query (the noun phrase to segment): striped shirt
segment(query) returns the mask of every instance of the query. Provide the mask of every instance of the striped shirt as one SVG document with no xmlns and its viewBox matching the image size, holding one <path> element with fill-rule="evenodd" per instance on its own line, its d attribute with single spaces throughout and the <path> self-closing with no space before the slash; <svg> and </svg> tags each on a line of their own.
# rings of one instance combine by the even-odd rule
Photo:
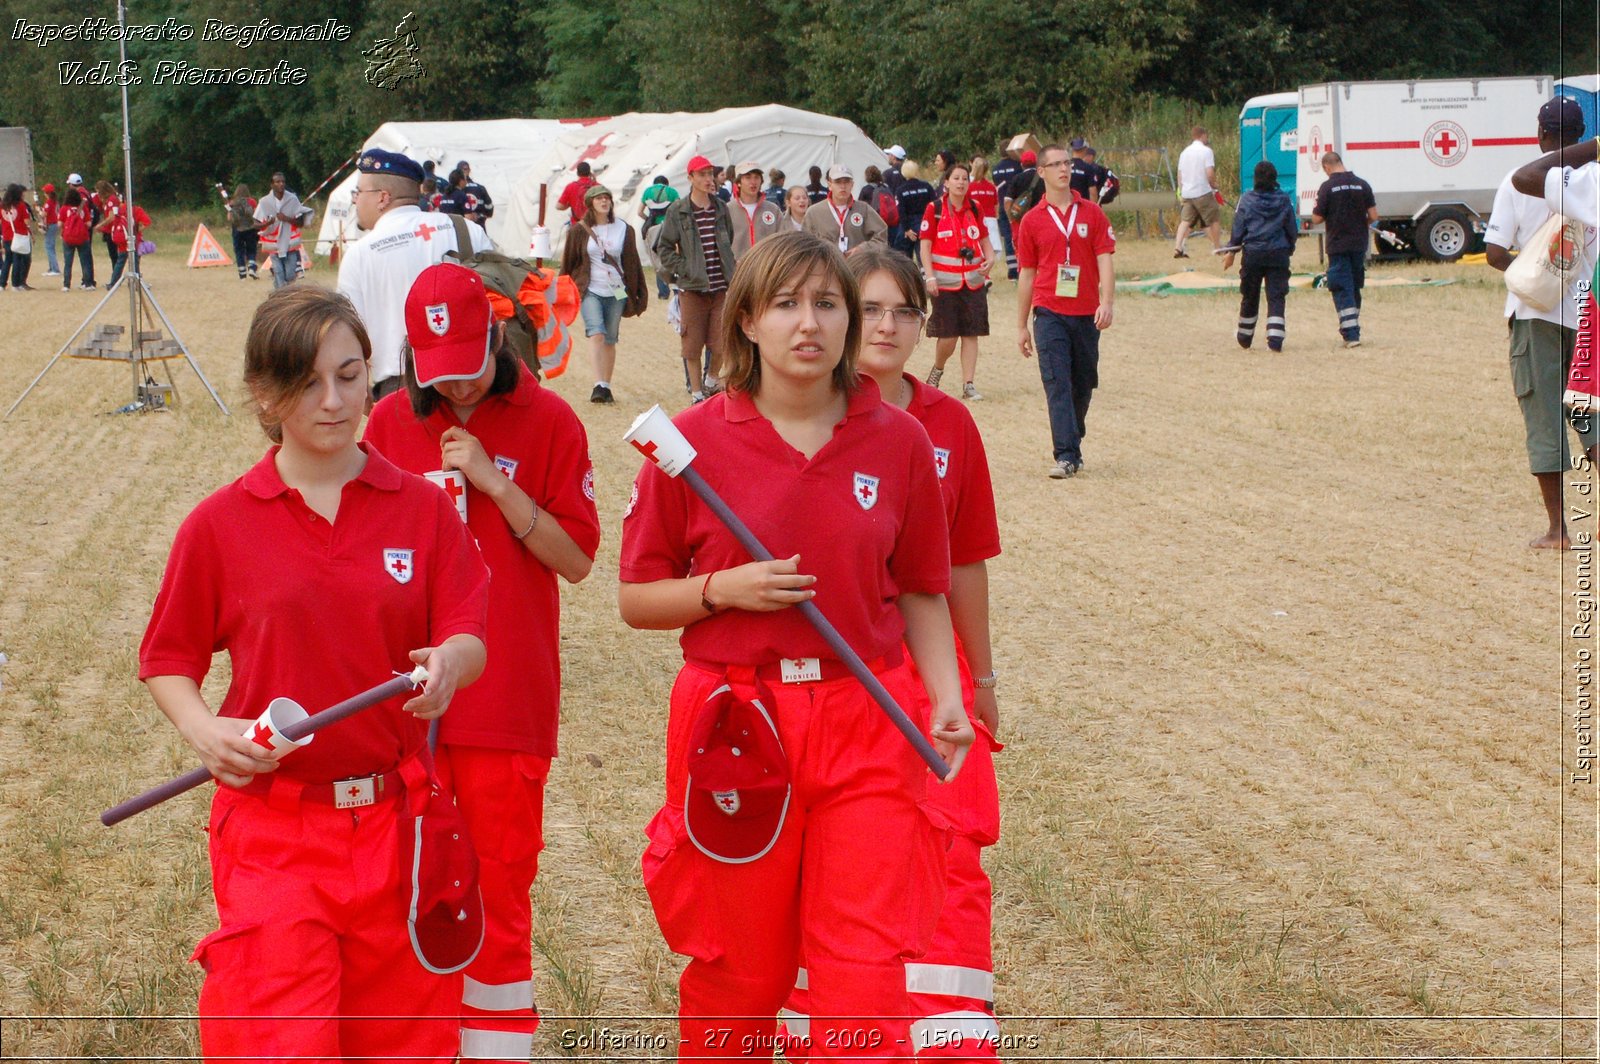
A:
<svg viewBox="0 0 1600 1064">
<path fill-rule="evenodd" d="M 715 293 L 725 290 L 729 285 L 716 239 L 716 226 L 719 210 L 718 202 L 714 200 L 704 209 L 692 209 L 692 214 L 703 252 L 708 283 L 707 293 Z"/>
</svg>

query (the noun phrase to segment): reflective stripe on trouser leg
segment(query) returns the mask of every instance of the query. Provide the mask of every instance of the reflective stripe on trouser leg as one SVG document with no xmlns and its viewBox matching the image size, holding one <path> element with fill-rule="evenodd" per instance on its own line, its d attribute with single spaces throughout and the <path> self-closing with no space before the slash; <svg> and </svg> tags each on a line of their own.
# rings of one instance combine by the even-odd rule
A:
<svg viewBox="0 0 1600 1064">
<path fill-rule="evenodd" d="M 1248 341 L 1253 338 L 1260 315 L 1254 315 L 1247 318 L 1241 316 L 1238 321 L 1237 336 L 1244 341 Z"/>
<path fill-rule="evenodd" d="M 996 1061 L 998 1028 L 994 1016 L 991 935 L 992 888 L 981 863 L 981 842 L 969 835 L 956 835 L 951 841 L 946 857 L 946 891 L 934 938 L 923 957 L 906 965 L 907 986 L 915 1021 L 912 1026 L 913 1042 L 920 1057 L 945 1061 Z"/>
<path fill-rule="evenodd" d="M 531 943 L 532 920 L 530 894 L 542 848 L 543 791 L 550 759 L 520 752 L 446 743 L 435 753 L 440 782 L 461 810 L 478 853 L 486 923 L 483 948 L 465 971 L 459 1025 L 462 1058 L 470 1060 L 525 1061 L 531 1056 L 533 1034 L 539 1023 L 532 978 Z"/>
<path fill-rule="evenodd" d="M 903 904 L 911 882 L 942 882 L 942 867 L 936 870 L 932 829 L 917 804 L 927 770 L 854 679 L 795 686 L 774 685 L 775 717 L 798 793 L 829 796 L 810 805 L 796 801 L 771 852 L 746 865 L 724 865 L 704 856 L 687 839 L 680 806 L 665 805 L 649 828 L 650 844 L 643 861 L 643 879 L 669 948 L 691 958 L 680 981 L 680 1060 L 770 1056 L 776 1037 L 776 1015 L 795 983 L 800 943 L 808 953 L 808 985 L 816 1013 L 809 1026 L 815 1058 L 903 1058 L 910 1039 L 903 956 L 921 953 L 923 909 Z M 687 725 L 720 678 L 689 666 L 673 688 L 666 793 L 681 794 L 686 786 Z M 903 666 L 879 674 L 884 684 L 914 716 L 918 704 L 908 670 Z M 830 727 L 813 730 L 813 722 L 826 719 Z M 735 677 L 734 690 L 751 693 Z"/>
<path fill-rule="evenodd" d="M 1267 319 L 1266 335 L 1269 341 L 1276 340 L 1280 342 L 1286 337 L 1285 318 L 1270 315 Z"/>
<path fill-rule="evenodd" d="M 1356 306 L 1339 309 L 1339 327 L 1341 335 L 1347 340 L 1359 338 L 1360 324 L 1360 309 Z"/>
</svg>

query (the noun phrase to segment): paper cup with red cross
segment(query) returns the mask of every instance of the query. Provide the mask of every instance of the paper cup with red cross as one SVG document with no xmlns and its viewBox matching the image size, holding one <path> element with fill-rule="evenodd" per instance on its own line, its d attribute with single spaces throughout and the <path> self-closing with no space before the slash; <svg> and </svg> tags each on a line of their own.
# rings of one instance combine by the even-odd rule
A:
<svg viewBox="0 0 1600 1064">
<path fill-rule="evenodd" d="M 687 469 L 697 455 L 696 451 L 658 403 L 636 419 L 623 439 L 669 475 L 675 478 Z"/>
<path fill-rule="evenodd" d="M 444 491 L 450 498 L 459 516 L 464 523 L 468 520 L 467 505 L 467 479 L 460 470 L 440 470 L 423 473 L 424 477 Z"/>
<path fill-rule="evenodd" d="M 277 760 L 296 749 L 309 744 L 315 737 L 314 733 L 298 740 L 288 738 L 284 733 L 286 729 L 308 718 L 308 712 L 295 701 L 285 697 L 274 698 L 263 714 L 243 734 L 252 742 L 256 756 Z"/>
<path fill-rule="evenodd" d="M 530 241 L 530 250 L 535 258 L 551 258 L 553 255 L 550 231 L 546 226 L 534 226 Z"/>
</svg>

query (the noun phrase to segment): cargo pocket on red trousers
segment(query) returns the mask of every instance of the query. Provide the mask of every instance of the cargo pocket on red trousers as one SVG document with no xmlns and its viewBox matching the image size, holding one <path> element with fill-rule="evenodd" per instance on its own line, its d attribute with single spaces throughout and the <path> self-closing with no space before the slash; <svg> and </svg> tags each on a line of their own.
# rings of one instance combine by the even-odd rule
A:
<svg viewBox="0 0 1600 1064">
<path fill-rule="evenodd" d="M 704 898 L 697 889 L 698 867 L 704 859 L 689 842 L 680 811 L 663 806 L 645 830 L 649 841 L 641 862 L 644 883 L 665 941 L 673 952 L 703 960 L 713 960 L 722 952 L 707 928 L 703 904 Z"/>
<path fill-rule="evenodd" d="M 911 950 L 908 956 L 921 957 L 931 945 L 943 907 L 947 880 L 947 854 L 955 831 L 949 817 L 937 807 L 919 802 L 920 817 L 917 826 L 923 829 L 919 845 L 913 848 L 910 881 L 907 885 L 908 899 L 914 901 L 905 908 L 912 921 L 907 933 Z"/>
<path fill-rule="evenodd" d="M 190 959 L 201 967 L 205 975 L 199 999 L 200 1017 L 242 1017 L 258 1014 L 249 992 L 258 964 L 258 953 L 263 923 L 249 923 L 243 925 L 221 928 L 202 939 L 196 947 Z"/>
</svg>

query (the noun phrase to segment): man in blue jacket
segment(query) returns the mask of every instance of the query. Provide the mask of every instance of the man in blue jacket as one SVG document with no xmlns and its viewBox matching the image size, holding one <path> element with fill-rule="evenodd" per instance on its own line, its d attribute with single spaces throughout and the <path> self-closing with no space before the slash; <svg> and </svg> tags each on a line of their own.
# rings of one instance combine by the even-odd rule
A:
<svg viewBox="0 0 1600 1064">
<path fill-rule="evenodd" d="M 1278 186 L 1276 168 L 1267 160 L 1256 164 L 1253 177 L 1253 188 L 1242 195 L 1235 212 L 1229 244 L 1224 261 L 1224 270 L 1231 267 L 1236 252 L 1242 249 L 1241 282 L 1241 303 L 1237 331 L 1238 345 L 1247 349 L 1251 346 L 1258 321 L 1261 286 L 1264 280 L 1267 297 L 1267 340 L 1270 351 L 1281 352 L 1286 334 L 1285 304 L 1289 285 L 1290 263 L 1299 231 L 1292 201 Z"/>
</svg>

